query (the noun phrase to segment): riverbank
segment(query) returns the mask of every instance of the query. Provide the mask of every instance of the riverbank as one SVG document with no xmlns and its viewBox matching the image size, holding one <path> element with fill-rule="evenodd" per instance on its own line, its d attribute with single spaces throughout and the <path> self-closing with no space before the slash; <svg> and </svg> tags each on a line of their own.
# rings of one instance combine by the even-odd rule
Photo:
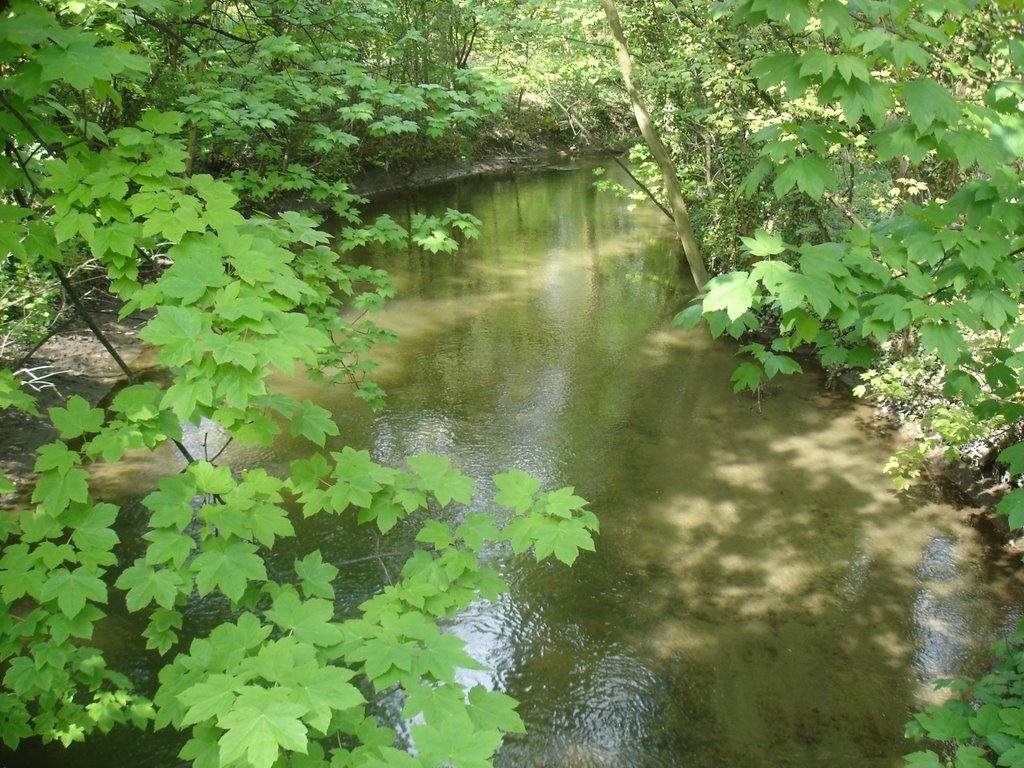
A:
<svg viewBox="0 0 1024 768">
<path fill-rule="evenodd" d="M 363 197 L 372 198 L 398 192 L 471 178 L 483 178 L 515 172 L 537 171 L 591 158 L 608 157 L 607 149 L 585 147 L 561 149 L 544 148 L 523 154 L 494 156 L 484 160 L 426 166 L 405 174 L 390 173 L 384 170 L 363 176 L 355 185 L 354 193 Z"/>
</svg>

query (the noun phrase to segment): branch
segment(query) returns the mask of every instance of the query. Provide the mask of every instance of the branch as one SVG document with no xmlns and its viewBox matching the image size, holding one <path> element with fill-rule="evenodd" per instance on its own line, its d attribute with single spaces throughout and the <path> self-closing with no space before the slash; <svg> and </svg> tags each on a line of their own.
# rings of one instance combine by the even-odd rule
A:
<svg viewBox="0 0 1024 768">
<path fill-rule="evenodd" d="M 52 268 L 66 294 L 74 306 L 79 316 L 88 327 L 94 336 L 110 355 L 131 385 L 137 384 L 137 379 L 131 369 L 103 333 L 83 304 L 79 295 L 59 265 L 53 262 Z M 171 439 L 182 455 L 190 464 L 196 460 L 184 445 L 178 439 Z"/>
<path fill-rule="evenodd" d="M 185 20 L 178 20 L 178 23 L 190 25 L 198 26 L 235 41 L 249 45 L 254 45 L 259 41 L 249 38 L 239 36 L 215 26 L 207 22 L 202 21 L 198 19 L 187 19 Z"/>
<path fill-rule="evenodd" d="M 856 227 L 862 230 L 867 229 L 866 225 L 862 222 L 853 210 L 839 197 L 831 193 L 825 192 L 823 196 L 827 199 L 849 219 Z"/>
<path fill-rule="evenodd" d="M 166 35 L 175 39 L 182 45 L 187 48 L 198 57 L 202 55 L 200 49 L 184 36 L 171 28 L 170 25 L 152 18 L 143 13 L 137 7 L 133 9 L 136 16 L 137 16 L 146 23 Z"/>
<path fill-rule="evenodd" d="M 33 126 L 28 121 L 8 100 L 2 91 L 0 91 L 0 103 L 8 109 L 11 113 L 26 129 L 35 141 L 43 147 L 51 155 L 58 156 L 63 153 L 53 149 L 45 139 L 43 139 Z"/>
<path fill-rule="evenodd" d="M 673 214 L 661 203 L 650 189 L 632 173 L 628 167 L 617 157 L 613 155 L 613 159 L 631 179 L 646 195 L 671 221 L 676 222 Z"/>
</svg>

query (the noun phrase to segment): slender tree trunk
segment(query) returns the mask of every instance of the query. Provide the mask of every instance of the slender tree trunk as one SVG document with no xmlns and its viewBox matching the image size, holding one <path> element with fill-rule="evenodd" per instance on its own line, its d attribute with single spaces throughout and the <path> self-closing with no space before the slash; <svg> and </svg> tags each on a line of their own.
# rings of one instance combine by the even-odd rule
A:
<svg viewBox="0 0 1024 768">
<path fill-rule="evenodd" d="M 681 191 L 675 166 L 669 153 L 657 133 L 633 79 L 631 61 L 614 0 L 601 0 L 611 29 L 615 52 L 638 127 L 661 173 L 672 212 L 677 236 L 694 282 L 701 291 L 709 278 L 692 227 L 687 207 Z"/>
</svg>

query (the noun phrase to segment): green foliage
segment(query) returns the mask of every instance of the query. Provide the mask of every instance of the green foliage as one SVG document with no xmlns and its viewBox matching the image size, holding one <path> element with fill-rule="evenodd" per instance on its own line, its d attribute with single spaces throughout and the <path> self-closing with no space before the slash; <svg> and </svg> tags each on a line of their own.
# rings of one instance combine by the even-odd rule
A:
<svg viewBox="0 0 1024 768">
<path fill-rule="evenodd" d="M 512 700 L 498 692 L 457 684 L 455 670 L 479 665 L 441 624 L 475 600 L 496 598 L 507 587 L 478 555 L 507 541 L 514 551 L 570 563 L 592 546 L 597 520 L 571 488 L 547 492 L 520 478 L 506 527 L 480 514 L 450 526 L 446 509 L 471 503 L 476 484 L 438 455 L 410 456 L 406 468 L 381 467 L 365 452 L 335 445 L 339 427 L 323 407 L 270 389 L 267 379 L 276 372 L 356 385 L 357 395 L 379 407 L 382 393 L 368 378 L 373 344 L 394 338 L 365 318 L 395 293 L 385 272 L 347 263 L 339 254 L 369 242 L 447 252 L 478 232 L 479 219 L 450 209 L 441 217 L 413 216 L 409 233 L 387 217 L 363 223 L 341 173 L 394 150 L 392 137 L 427 137 L 411 145 L 416 152 L 498 109 L 504 91 L 493 78 L 467 68 L 472 20 L 453 2 L 449 19 L 409 15 L 410 7 L 371 2 L 183 4 L 161 0 L 48 4 L 15 0 L 0 9 L 0 119 L 5 130 L 0 238 L 15 267 L 73 263 L 87 255 L 123 303 L 123 311 L 148 310 L 153 316 L 140 333 L 172 375 L 169 385 L 131 383 L 101 409 L 76 396 L 47 412 L 60 437 L 39 449 L 32 501 L 14 517 L 5 517 L 0 565 L 0 731 L 8 748 L 32 736 L 68 744 L 122 724 L 180 730 L 190 735 L 180 757 L 199 766 L 487 766 L 505 733 L 523 730 Z M 333 599 L 342 573 L 314 547 L 288 565 L 272 558 L 279 541 L 295 538 L 297 522 L 315 515 L 347 515 L 386 534 L 410 516 L 425 522 L 399 578 L 349 615 L 338 615 Z M 93 498 L 89 464 L 176 443 L 187 465 L 142 499 L 150 517 L 133 561 L 118 562 L 117 507 Z M 324 451 L 294 462 L 284 476 L 194 458 L 181 446 L 182 425 L 205 420 L 246 445 L 271 444 L 282 429 Z M 93 635 L 108 608 L 121 604 L 140 617 L 147 649 L 166 658 L 152 701 L 136 693 L 136 682 L 109 666 Z M 316 215 L 288 210 L 271 217 L 253 209 L 296 196 L 331 202 L 344 227 L 334 250 Z M 397 686 L 404 697 L 403 717 L 413 721 L 410 744 L 376 722 L 375 696 Z M 184 609 L 203 598 L 222 602 L 231 618 L 186 644 Z M 0 405 L 36 413 L 36 404 L 10 371 L 0 372 Z M 445 59 L 433 47 L 445 30 L 452 34 Z"/>
<path fill-rule="evenodd" d="M 1018 627 L 1017 631 L 994 649 L 995 663 L 994 670 L 977 680 L 963 679 L 941 681 L 941 685 L 949 689 L 953 697 L 942 706 L 930 705 L 922 712 L 916 714 L 906 729 L 907 736 L 917 741 L 928 739 L 953 745 L 955 749 L 955 763 L 943 762 L 933 751 L 925 750 L 907 756 L 908 764 L 916 766 L 939 766 L 952 765 L 972 768 L 992 765 L 1015 766 L 1024 758 L 1024 699 L 1020 682 L 1020 667 L 1024 659 L 1024 627 Z"/>
</svg>

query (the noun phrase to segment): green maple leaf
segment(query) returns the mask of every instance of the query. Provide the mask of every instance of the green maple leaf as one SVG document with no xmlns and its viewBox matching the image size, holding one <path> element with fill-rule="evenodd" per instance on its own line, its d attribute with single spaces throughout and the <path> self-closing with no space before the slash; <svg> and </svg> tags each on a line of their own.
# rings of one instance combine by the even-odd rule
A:
<svg viewBox="0 0 1024 768">
<path fill-rule="evenodd" d="M 302 401 L 297 404 L 297 408 L 291 419 L 291 435 L 296 436 L 303 436 L 320 446 L 324 446 L 327 435 L 335 436 L 339 434 L 339 429 L 329 411 L 308 401 Z"/>
<path fill-rule="evenodd" d="M 737 271 L 718 276 L 707 283 L 707 294 L 704 299 L 703 304 L 705 313 L 716 310 L 725 310 L 730 320 L 735 320 L 751 308 L 756 287 L 756 281 L 749 276 L 746 271 Z"/>
<path fill-rule="evenodd" d="M 120 413 L 128 420 L 134 422 L 148 421 L 157 418 L 161 412 L 160 403 L 163 393 L 159 386 L 151 382 L 129 386 L 117 393 L 109 408 L 116 413 Z"/>
<path fill-rule="evenodd" d="M 143 114 L 142 118 L 137 122 L 138 127 L 146 131 L 157 134 L 173 134 L 180 131 L 185 118 L 181 113 L 173 111 L 163 111 L 156 109 L 147 109 Z M 193 183 L 198 189 L 199 185 L 195 183 L 193 178 Z"/>
<path fill-rule="evenodd" d="M 247 288 L 242 293 L 244 284 L 240 281 L 235 281 L 228 284 L 217 296 L 217 311 L 220 316 L 232 322 L 244 319 L 258 323 L 268 316 L 275 313 L 275 305 L 255 289 Z"/>
<path fill-rule="evenodd" d="M 511 542 L 514 554 L 521 554 L 529 549 L 533 544 L 536 529 L 545 519 L 533 516 L 515 518 L 502 532 L 502 538 Z"/>
<path fill-rule="evenodd" d="M 421 684 L 406 689 L 406 699 L 402 714 L 406 719 L 411 719 L 421 713 L 427 722 L 443 721 L 467 710 L 463 692 L 456 686 L 430 684 Z"/>
<path fill-rule="evenodd" d="M 587 503 L 585 499 L 575 495 L 573 487 L 565 487 L 544 495 L 545 503 L 544 507 L 547 514 L 563 518 L 573 518 L 573 512 L 580 509 Z"/>
<path fill-rule="evenodd" d="M 350 661 L 363 661 L 365 672 L 379 690 L 395 682 L 395 677 L 410 671 L 413 666 L 413 651 L 418 649 L 413 645 L 388 637 L 374 637 L 366 640 L 361 647 L 347 655 Z"/>
<path fill-rule="evenodd" d="M 85 505 L 69 513 L 66 519 L 67 525 L 72 531 L 71 540 L 81 551 L 80 557 L 97 553 L 108 553 L 119 541 L 118 535 L 112 528 L 118 513 L 118 508 L 111 504 L 99 503 L 94 505 Z"/>
<path fill-rule="evenodd" d="M 195 541 L 191 536 L 167 529 L 156 529 L 148 532 L 142 537 L 151 543 L 146 551 L 145 560 L 147 564 L 152 565 L 170 563 L 176 568 L 180 568 L 189 557 L 195 547 Z"/>
<path fill-rule="evenodd" d="M 165 305 L 160 307 L 157 314 L 138 334 L 140 338 L 162 348 L 158 356 L 159 361 L 167 365 L 176 366 L 195 360 L 199 354 L 196 342 L 210 326 L 210 317 L 196 307 Z"/>
<path fill-rule="evenodd" d="M 1002 450 L 997 457 L 997 461 L 1004 464 L 1008 464 L 1012 475 L 1024 474 L 1024 443 L 1017 443 Z"/>
<path fill-rule="evenodd" d="M 428 499 L 426 493 L 416 487 L 416 478 L 406 472 L 397 472 L 392 480 L 393 496 L 394 501 L 402 506 L 407 514 L 426 507 Z"/>
<path fill-rule="evenodd" d="M 67 439 L 75 438 L 84 434 L 98 432 L 101 428 L 104 421 L 104 412 L 100 409 L 92 408 L 86 400 L 77 394 L 69 399 L 65 408 L 48 408 L 48 414 L 51 420 L 60 432 L 62 438 Z"/>
<path fill-rule="evenodd" d="M 203 200 L 207 202 L 208 206 L 214 205 L 232 209 L 240 200 L 229 183 L 217 180 L 209 174 L 197 174 L 190 177 L 190 182 Z M 233 247 L 224 250 L 227 252 L 244 253 L 248 248 Z M 178 115 L 181 113 L 162 113 L 166 115 Z"/>
<path fill-rule="evenodd" d="M 224 333 L 207 340 L 206 349 L 217 363 L 233 363 L 239 365 L 247 371 L 252 371 L 256 369 L 258 361 L 255 352 L 255 345 L 244 341 L 241 333 Z M 218 303 L 218 310 L 222 316 L 226 316 L 222 306 Z"/>
<path fill-rule="evenodd" d="M 17 749 L 21 739 L 30 738 L 35 733 L 30 724 L 31 715 L 25 705 L 14 694 L 2 694 L 0 698 L 0 736 L 7 747 L 12 750 Z"/>
<path fill-rule="evenodd" d="M 295 531 L 288 517 L 287 511 L 275 504 L 260 504 L 248 510 L 248 529 L 253 539 L 269 548 L 273 547 L 277 537 L 289 537 L 294 535 Z"/>
<path fill-rule="evenodd" d="M 492 516 L 470 513 L 464 522 L 456 528 L 455 534 L 462 539 L 471 550 L 480 551 L 487 542 L 498 540 L 500 533 L 495 526 Z"/>
<path fill-rule="evenodd" d="M 973 733 L 966 717 L 947 708 L 934 705 L 928 705 L 925 710 L 914 715 L 914 719 L 922 726 L 930 738 L 942 741 L 968 739 L 972 737 Z"/>
<path fill-rule="evenodd" d="M 84 607 L 89 600 L 106 604 L 107 600 L 107 589 L 105 584 L 96 572 L 80 566 L 73 571 L 62 568 L 56 570 L 42 587 L 39 599 L 46 601 L 56 598 L 60 610 L 69 618 L 74 618 Z"/>
<path fill-rule="evenodd" d="M 280 433 L 281 429 L 273 419 L 264 414 L 255 414 L 244 423 L 233 428 L 232 433 L 240 443 L 247 447 L 251 447 L 256 445 L 271 446 L 276 435 Z"/>
<path fill-rule="evenodd" d="M 72 502 L 86 502 L 89 496 L 88 491 L 88 473 L 80 468 L 72 468 L 66 472 L 52 471 L 47 472 L 38 480 L 32 496 L 32 501 L 41 504 L 44 509 L 52 515 L 57 516 Z"/>
<path fill-rule="evenodd" d="M 200 596 L 204 596 L 216 588 L 233 601 L 239 600 L 245 591 L 249 581 L 265 581 L 267 577 L 264 561 L 258 554 L 255 546 L 249 543 L 236 540 L 216 539 L 211 538 L 204 541 L 201 547 L 202 551 L 192 562 L 190 567 L 195 576 L 197 588 Z"/>
<path fill-rule="evenodd" d="M 1024 489 L 1018 488 L 1002 498 L 996 507 L 997 513 L 1007 515 L 1009 528 L 1013 530 L 1024 528 Z"/>
<path fill-rule="evenodd" d="M 904 755 L 903 759 L 907 761 L 906 768 L 942 768 L 946 764 L 941 762 L 936 754 L 931 751 L 920 751 Z"/>
<path fill-rule="evenodd" d="M 41 66 L 41 76 L 44 81 L 62 80 L 78 90 L 90 88 L 96 80 L 108 81 L 115 75 L 129 68 L 141 71 L 149 68 L 149 61 L 143 57 L 135 56 L 117 48 L 98 46 L 99 38 L 90 33 L 62 29 L 57 45 L 44 47 L 35 52 L 35 61 Z"/>
<path fill-rule="evenodd" d="M 734 384 L 733 388 L 734 394 L 747 389 L 755 393 L 764 375 L 760 367 L 755 364 L 749 362 L 745 362 L 740 364 L 730 377 Z"/>
<path fill-rule="evenodd" d="M 767 356 L 764 362 L 764 370 L 769 380 L 779 373 L 788 374 L 802 373 L 802 369 L 797 361 L 789 357 L 782 355 L 772 355 Z"/>
<path fill-rule="evenodd" d="M 812 155 L 797 158 L 781 166 L 773 186 L 776 197 L 781 197 L 795 185 L 813 199 L 818 200 L 825 190 L 831 190 L 835 189 L 837 182 L 836 174 L 822 158 Z"/>
<path fill-rule="evenodd" d="M 493 730 L 476 730 L 466 713 L 463 711 L 435 723 L 413 726 L 412 732 L 416 747 L 433 765 L 450 765 L 456 768 L 489 768 L 490 759 L 500 745 L 502 737 L 501 732 Z"/>
<path fill-rule="evenodd" d="M 365 699 L 361 692 L 349 682 L 355 673 L 351 670 L 342 667 L 313 665 L 309 674 L 295 676 L 290 680 L 292 693 L 295 701 L 305 707 L 304 719 L 320 732 L 327 732 L 334 712 L 355 708 L 363 704 Z"/>
<path fill-rule="evenodd" d="M 198 200 L 187 195 L 177 195 L 173 206 L 168 210 L 152 210 L 143 225 L 142 235 L 148 237 L 156 235 L 173 242 L 186 242 L 188 233 L 203 232 L 206 225 L 200 216 Z M 193 280 L 185 269 L 177 271 L 168 281 L 161 279 L 158 284 L 162 290 L 167 285 L 166 295 L 175 295 L 187 301 L 186 297 L 193 296 L 198 300 L 207 290 L 201 286 L 203 280 Z M 149 164 L 154 175 L 172 170 L 171 166 L 177 165 L 172 152 L 168 152 L 165 157 L 153 160 Z M 206 263 L 199 267 L 201 275 L 205 278 L 220 280 Z M 196 295 L 197 290 L 203 291 Z"/>
<path fill-rule="evenodd" d="M 290 632 L 301 642 L 325 647 L 339 643 L 343 638 L 342 630 L 334 621 L 334 605 L 329 601 L 316 598 L 302 601 L 294 589 L 288 588 L 282 590 L 274 599 L 273 608 L 267 611 L 267 616 L 284 631 Z"/>
<path fill-rule="evenodd" d="M 64 442 L 55 442 L 43 445 L 37 451 L 37 459 L 34 466 L 36 472 L 45 473 L 54 470 L 61 473 L 66 473 L 78 464 L 81 459 L 79 454 L 70 450 Z"/>
<path fill-rule="evenodd" d="M 214 395 L 213 382 L 205 378 L 190 378 L 187 374 L 185 378 L 178 378 L 164 393 L 160 406 L 171 409 L 175 417 L 182 422 L 187 422 L 192 420 L 199 406 L 212 406 Z"/>
<path fill-rule="evenodd" d="M 253 399 L 266 393 L 266 381 L 258 370 L 254 372 L 247 371 L 240 365 L 219 365 L 216 375 L 216 398 L 222 399 L 231 405 L 243 410 L 249 407 Z"/>
<path fill-rule="evenodd" d="M 260 702 L 260 706 L 241 706 L 218 718 L 217 725 L 226 731 L 219 741 L 221 763 L 226 765 L 243 758 L 254 768 L 270 768 L 275 763 L 282 748 L 306 754 L 307 748 L 307 729 L 300 719 L 307 709 L 302 705 L 288 700 L 274 700 L 266 702 Z"/>
<path fill-rule="evenodd" d="M 180 723 L 181 726 L 193 725 L 203 721 L 218 718 L 229 713 L 245 681 L 232 675 L 217 673 L 210 676 L 178 693 L 176 698 L 186 711 Z"/>
<path fill-rule="evenodd" d="M 199 461 L 189 465 L 188 472 L 195 480 L 195 484 L 198 492 L 203 493 L 222 495 L 226 494 L 236 487 L 236 482 L 231 475 L 230 466 L 215 466 L 205 461 Z"/>
<path fill-rule="evenodd" d="M 785 330 L 795 329 L 797 341 L 813 342 L 818 336 L 821 326 L 821 321 L 801 308 L 795 308 L 785 314 L 782 320 L 782 324 Z"/>
<path fill-rule="evenodd" d="M 180 630 L 182 626 L 182 615 L 176 611 L 157 607 L 150 615 L 146 628 L 141 635 L 147 639 L 147 649 L 155 649 L 163 656 L 178 640 L 178 636 L 175 630 Z"/>
<path fill-rule="evenodd" d="M 312 655 L 308 646 L 298 643 L 294 637 L 290 636 L 284 637 L 262 645 L 254 658 L 247 659 L 245 663 L 246 674 L 252 672 L 272 684 L 280 684 L 293 680 L 296 673 L 296 666 L 302 659 Z"/>
<path fill-rule="evenodd" d="M 331 490 L 331 498 L 336 512 L 342 511 L 350 504 L 368 509 L 374 501 L 374 494 L 381 490 L 384 483 L 390 482 L 395 476 L 395 470 L 375 464 L 367 451 L 357 451 L 347 446 L 340 452 L 332 452 L 331 456 L 336 462 L 334 473 L 334 486 Z"/>
<path fill-rule="evenodd" d="M 937 121 L 952 126 L 957 124 L 961 115 L 960 106 L 950 91 L 929 77 L 903 83 L 901 94 L 905 106 L 913 123 L 920 133 L 924 133 Z"/>
<path fill-rule="evenodd" d="M 22 382 L 8 369 L 0 370 L 0 409 L 5 409 L 11 406 L 37 416 L 38 410 L 35 398 L 20 389 Z"/>
<path fill-rule="evenodd" d="M 440 550 L 450 546 L 454 543 L 448 524 L 441 521 L 433 520 L 428 520 L 424 524 L 421 530 L 417 533 L 416 540 L 417 541 L 432 545 L 435 549 Z"/>
<path fill-rule="evenodd" d="M 198 492 L 194 477 L 188 473 L 164 478 L 159 481 L 159 490 L 152 492 L 143 498 L 143 504 L 153 512 L 150 518 L 150 525 L 155 528 L 173 527 L 182 532 L 192 521 L 194 516 L 192 501 Z"/>
<path fill-rule="evenodd" d="M 185 582 L 177 572 L 167 569 L 155 569 L 145 564 L 141 558 L 134 565 L 124 570 L 115 583 L 116 588 L 129 590 L 126 595 L 126 607 L 132 612 L 140 610 L 153 602 L 166 609 L 172 609 L 180 591 Z"/>
<path fill-rule="evenodd" d="M 379 493 L 374 495 L 369 507 L 365 509 L 360 509 L 357 520 L 361 523 L 371 520 L 375 521 L 379 530 L 383 533 L 390 531 L 405 514 L 403 507 L 398 504 L 389 496 Z"/>
<path fill-rule="evenodd" d="M 304 594 L 308 597 L 320 597 L 330 600 L 334 599 L 335 594 L 332 582 L 337 576 L 339 572 L 338 568 L 329 563 L 324 563 L 319 550 L 314 550 L 305 557 L 295 561 L 295 570 L 300 579 Z"/>
<path fill-rule="evenodd" d="M 525 725 L 515 709 L 519 705 L 515 699 L 501 692 L 488 690 L 479 684 L 469 691 L 469 702 L 471 706 L 468 712 L 471 719 L 478 728 L 485 729 L 499 729 L 504 732 L 521 733 L 526 733 Z"/>
<path fill-rule="evenodd" d="M 451 467 L 447 457 L 430 454 L 420 454 L 407 458 L 407 463 L 417 479 L 417 486 L 423 490 L 433 493 L 441 505 L 446 506 L 453 500 L 463 504 L 469 503 L 475 490 L 475 485 L 472 479 Z"/>
<path fill-rule="evenodd" d="M 525 472 L 512 468 L 509 472 L 496 475 L 492 478 L 499 490 L 494 499 L 496 503 L 512 508 L 519 514 L 525 513 L 534 503 L 534 495 L 539 489 L 541 484 L 539 480 Z"/>
<path fill-rule="evenodd" d="M 428 678 L 432 677 L 438 681 L 451 684 L 455 683 L 455 667 L 466 669 L 486 669 L 465 651 L 465 642 L 456 636 L 449 634 L 440 634 L 430 638 L 424 645 L 423 651 L 419 656 L 418 671 Z"/>
<path fill-rule="evenodd" d="M 330 471 L 330 466 L 325 457 L 319 453 L 314 453 L 311 457 L 292 461 L 290 465 L 290 475 L 288 481 L 291 489 L 296 492 L 315 489 L 319 486 L 321 481 Z"/>
<path fill-rule="evenodd" d="M 953 365 L 959 360 L 961 355 L 968 350 L 962 334 L 954 325 L 943 323 L 925 322 L 921 327 L 921 338 L 925 347 L 935 351 L 946 365 Z"/>
<path fill-rule="evenodd" d="M 533 530 L 535 553 L 535 557 L 539 562 L 552 553 L 559 561 L 571 566 L 577 558 L 580 549 L 592 551 L 596 548 L 591 535 L 582 522 L 576 519 L 570 520 L 556 520 L 552 518 L 546 518 Z"/>
<path fill-rule="evenodd" d="M 740 237 L 741 240 L 752 255 L 760 257 L 775 255 L 785 252 L 788 246 L 784 243 L 780 234 L 774 233 L 769 233 L 759 228 L 753 237 Z M 759 264 L 777 264 L 777 262 L 762 262 Z M 752 273 L 755 277 L 759 276 L 755 269 Z M 783 261 L 780 266 L 789 268 Z"/>
</svg>

